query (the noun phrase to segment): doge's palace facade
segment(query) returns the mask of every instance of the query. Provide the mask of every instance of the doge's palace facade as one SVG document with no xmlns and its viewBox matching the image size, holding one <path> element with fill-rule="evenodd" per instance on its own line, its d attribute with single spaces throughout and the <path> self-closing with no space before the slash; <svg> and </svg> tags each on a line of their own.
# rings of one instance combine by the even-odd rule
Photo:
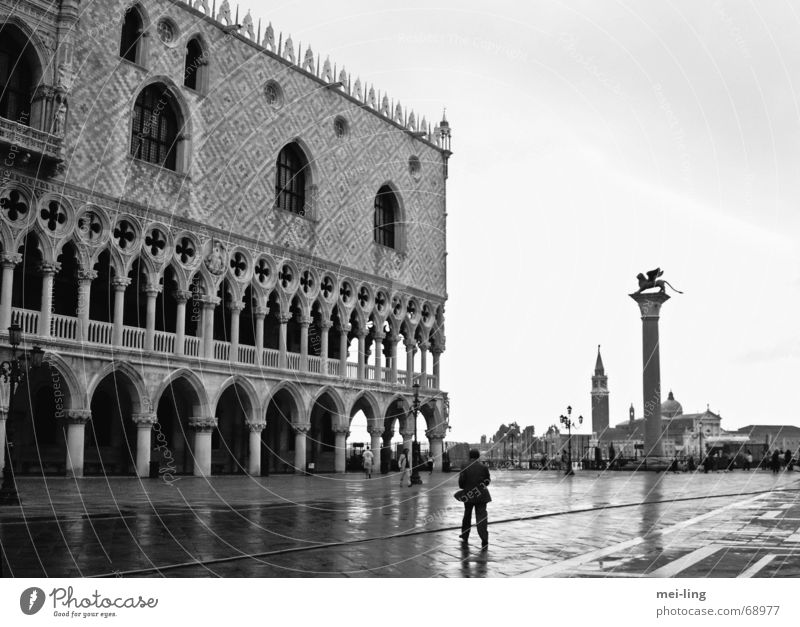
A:
<svg viewBox="0 0 800 627">
<path fill-rule="evenodd" d="M 31 371 L 7 412 L 8 388 L 3 389 L 0 433 L 13 441 L 16 473 L 147 475 L 156 461 L 161 473 L 198 475 L 305 471 L 313 463 L 316 470 L 344 472 L 346 440 L 353 415 L 365 413 L 373 448 L 386 456 L 395 430 L 411 441 L 413 384 L 418 383 L 431 453 L 439 467 L 447 424 L 447 396 L 440 388 L 440 357 L 445 348 L 446 254 L 446 183 L 451 131 L 445 119 L 434 127 L 358 77 L 222 1 L 125 0 L 0 0 L 0 237 L 1 241 L 0 346 L 9 354 L 7 327 L 14 322 L 23 327 L 23 349 L 37 344 L 45 350 L 45 366 Z"/>
</svg>

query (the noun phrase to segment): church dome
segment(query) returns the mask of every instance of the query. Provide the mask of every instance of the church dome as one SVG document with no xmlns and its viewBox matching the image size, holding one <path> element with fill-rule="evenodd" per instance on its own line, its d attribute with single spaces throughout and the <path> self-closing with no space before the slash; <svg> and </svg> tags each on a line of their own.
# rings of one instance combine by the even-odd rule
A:
<svg viewBox="0 0 800 627">
<path fill-rule="evenodd" d="M 662 418 L 673 418 L 683 414 L 682 405 L 675 399 L 672 391 L 670 391 L 667 400 L 661 404 L 661 414 Z"/>
</svg>

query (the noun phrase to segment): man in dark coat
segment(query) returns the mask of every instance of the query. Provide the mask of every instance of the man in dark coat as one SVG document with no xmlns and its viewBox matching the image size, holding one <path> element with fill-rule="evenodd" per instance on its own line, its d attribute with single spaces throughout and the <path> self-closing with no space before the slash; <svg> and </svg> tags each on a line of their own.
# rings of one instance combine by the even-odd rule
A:
<svg viewBox="0 0 800 627">
<path fill-rule="evenodd" d="M 490 474 L 488 468 L 478 461 L 480 454 L 478 450 L 472 449 L 469 454 L 470 462 L 461 472 L 459 476 L 459 487 L 464 493 L 461 499 L 464 503 L 465 509 L 462 525 L 461 540 L 467 542 L 471 528 L 472 512 L 475 509 L 477 530 L 482 542 L 482 549 L 488 549 L 488 523 L 487 504 L 492 500 L 487 486 L 490 482 Z"/>
</svg>

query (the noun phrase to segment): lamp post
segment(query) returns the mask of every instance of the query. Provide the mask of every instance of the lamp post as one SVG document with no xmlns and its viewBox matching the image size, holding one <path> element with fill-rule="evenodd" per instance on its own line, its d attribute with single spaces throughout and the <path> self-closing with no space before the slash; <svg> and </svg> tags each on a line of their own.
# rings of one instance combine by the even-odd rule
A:
<svg viewBox="0 0 800 627">
<path fill-rule="evenodd" d="M 412 443 L 412 465 L 410 481 L 411 485 L 421 485 L 423 483 L 419 474 L 419 445 L 417 439 L 417 418 L 421 405 L 419 397 L 419 383 L 418 381 L 413 384 L 414 392 L 414 396 L 412 406 L 414 426 L 414 439 Z"/>
<path fill-rule="evenodd" d="M 11 431 L 8 426 L 13 418 L 13 402 L 17 386 L 24 381 L 29 367 L 27 363 L 28 356 L 23 350 L 18 359 L 17 354 L 17 347 L 21 344 L 22 336 L 22 331 L 19 325 L 13 323 L 8 330 L 12 354 L 11 359 L 0 362 L 0 375 L 5 383 L 9 383 L 9 393 L 6 422 L 6 451 L 2 483 L 0 490 L 0 505 L 19 505 L 14 475 L 12 453 L 14 445 L 11 440 Z M 39 368 L 42 364 L 43 352 L 40 347 L 34 346 L 30 353 L 31 368 Z"/>
<path fill-rule="evenodd" d="M 577 418 L 577 424 L 571 417 L 572 410 L 571 406 L 567 406 L 567 415 L 560 415 L 560 421 L 568 430 L 568 467 L 565 475 L 575 475 L 572 466 L 571 428 L 577 427 L 582 423 L 583 419 L 582 415 Z"/>
</svg>

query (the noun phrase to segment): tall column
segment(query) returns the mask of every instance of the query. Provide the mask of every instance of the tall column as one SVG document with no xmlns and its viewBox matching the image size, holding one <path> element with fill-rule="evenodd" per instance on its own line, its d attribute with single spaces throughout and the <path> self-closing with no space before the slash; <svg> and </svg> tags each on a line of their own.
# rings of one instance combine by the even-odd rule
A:
<svg viewBox="0 0 800 627">
<path fill-rule="evenodd" d="M 376 330 L 374 333 L 374 343 L 375 365 L 375 378 L 376 382 L 382 382 L 382 370 L 383 342 L 385 335 L 384 333 Z"/>
<path fill-rule="evenodd" d="M 339 327 L 340 339 L 340 369 L 339 376 L 346 378 L 347 376 L 348 337 L 349 331 L 351 330 L 351 326 L 349 323 Z"/>
<path fill-rule="evenodd" d="M 42 277 L 42 289 L 41 306 L 37 334 L 43 337 L 50 337 L 51 333 L 51 327 L 53 300 L 53 277 L 60 269 L 60 263 L 45 262 L 40 265 L 38 269 Z"/>
<path fill-rule="evenodd" d="M 440 372 L 440 361 L 443 350 L 440 346 L 433 346 L 431 350 L 433 366 L 434 389 L 441 389 Z"/>
<path fill-rule="evenodd" d="M 0 293 L 0 331 L 6 332 L 11 323 L 13 285 L 14 271 L 15 266 L 21 261 L 22 257 L 19 253 L 2 252 L 0 255 L 0 265 L 2 265 L 2 290 Z"/>
<path fill-rule="evenodd" d="M 278 317 L 280 323 L 279 332 L 279 368 L 286 369 L 288 366 L 287 351 L 287 323 L 291 318 L 291 314 L 287 313 L 280 313 Z"/>
<path fill-rule="evenodd" d="M 442 470 L 442 465 L 443 445 L 444 435 L 429 433 L 428 437 L 430 448 L 430 454 L 433 460 L 433 470 L 438 472 Z"/>
<path fill-rule="evenodd" d="M 380 467 L 382 442 L 382 438 L 384 430 L 384 427 L 369 427 L 368 431 L 370 435 L 371 445 L 371 449 L 374 457 L 373 466 L 374 469 L 379 469 Z"/>
<path fill-rule="evenodd" d="M 643 453 L 645 458 L 658 458 L 663 457 L 663 450 L 661 416 L 659 333 L 658 324 L 661 306 L 670 298 L 666 293 L 659 292 L 655 293 L 634 293 L 629 296 L 639 304 L 642 322 L 643 344 L 643 388 L 644 420 L 645 424 L 644 433 L 644 449 Z"/>
<path fill-rule="evenodd" d="M 309 316 L 303 316 L 299 319 L 300 327 L 300 371 L 304 372 L 308 371 L 308 338 L 309 326 L 313 319 Z"/>
<path fill-rule="evenodd" d="M 336 473 L 346 473 L 346 440 L 348 433 L 348 428 L 341 425 L 336 425 L 333 427 L 335 442 L 335 449 L 334 468 Z"/>
<path fill-rule="evenodd" d="M 324 375 L 328 375 L 329 334 L 329 332 L 333 324 L 330 320 L 322 320 L 320 323 L 320 335 L 321 333 L 320 342 L 321 372 Z"/>
<path fill-rule="evenodd" d="M 413 429 L 406 428 L 399 431 L 403 439 L 403 448 L 408 449 L 409 453 L 409 462 L 413 464 L 413 437 L 414 433 Z"/>
<path fill-rule="evenodd" d="M 247 424 L 249 431 L 249 445 L 248 468 L 248 474 L 252 476 L 261 476 L 261 435 L 263 430 L 266 426 L 266 422 L 262 422 L 252 423 L 248 422 Z"/>
<path fill-rule="evenodd" d="M 67 447 L 66 476 L 79 478 L 83 477 L 84 461 L 84 447 L 85 425 L 91 418 L 91 410 L 73 410 L 65 410 L 65 419 L 67 426 Z"/>
<path fill-rule="evenodd" d="M 295 431 L 295 460 L 294 465 L 296 474 L 306 474 L 306 436 L 310 429 L 310 423 L 304 423 L 302 424 L 293 424 L 292 426 Z"/>
<path fill-rule="evenodd" d="M 420 387 L 428 387 L 427 376 L 427 355 L 430 345 L 427 341 L 423 341 L 419 343 L 419 347 L 421 352 L 421 364 L 420 383 Z"/>
<path fill-rule="evenodd" d="M 144 413 L 140 414 L 134 414 L 130 417 L 136 426 L 137 432 L 136 465 L 136 472 L 138 477 L 143 478 L 149 477 L 149 467 L 151 459 L 151 447 L 153 425 L 157 423 L 157 415 L 152 413 Z"/>
<path fill-rule="evenodd" d="M 263 306 L 257 306 L 254 311 L 256 322 L 256 336 L 255 340 L 256 350 L 256 365 L 262 365 L 264 342 L 264 321 L 269 309 Z"/>
<path fill-rule="evenodd" d="M 414 351 L 416 347 L 416 342 L 413 340 L 404 339 L 404 345 L 406 348 L 406 385 L 409 389 L 413 388 L 414 380 Z"/>
<path fill-rule="evenodd" d="M 185 353 L 185 332 L 186 304 L 192 295 L 191 291 L 185 290 L 175 290 L 174 295 L 176 302 L 176 327 L 174 353 L 177 356 L 183 356 Z"/>
<path fill-rule="evenodd" d="M 0 470 L 5 469 L 6 440 L 7 410 L 6 408 L 0 409 Z"/>
<path fill-rule="evenodd" d="M 144 290 L 146 297 L 146 322 L 144 350 L 150 352 L 154 350 L 155 325 L 156 313 L 156 299 L 158 294 L 161 290 L 160 286 L 153 284 L 148 284 Z"/>
<path fill-rule="evenodd" d="M 363 380 L 366 378 L 365 365 L 365 347 L 366 331 L 359 328 L 357 334 L 358 347 L 357 352 L 357 380 Z"/>
<path fill-rule="evenodd" d="M 82 342 L 87 342 L 88 338 L 91 290 L 91 283 L 97 276 L 97 272 L 91 269 L 79 269 L 76 274 L 78 286 L 78 309 L 77 311 L 78 325 L 77 339 Z"/>
<path fill-rule="evenodd" d="M 112 345 L 116 347 L 122 346 L 124 317 L 125 295 L 126 288 L 130 285 L 132 279 L 125 277 L 115 277 L 111 282 L 114 293 Z"/>
<path fill-rule="evenodd" d="M 209 296 L 205 296 L 201 299 L 203 311 L 202 321 L 203 325 L 203 356 L 207 359 L 214 359 L 213 339 L 214 335 L 214 322 L 215 308 L 220 301 L 220 297 Z"/>
<path fill-rule="evenodd" d="M 397 383 L 398 373 L 398 368 L 397 349 L 400 339 L 398 335 L 392 334 L 390 337 L 391 368 L 389 378 L 390 383 L 395 384 Z"/>
<path fill-rule="evenodd" d="M 244 304 L 240 302 L 233 302 L 229 304 L 231 319 L 230 342 L 230 353 L 229 358 L 232 363 L 235 363 L 239 361 L 238 352 L 239 352 L 240 324 L 240 313 L 244 308 Z"/>
<path fill-rule="evenodd" d="M 189 426 L 195 430 L 193 451 L 194 455 L 194 461 L 193 476 L 206 477 L 211 475 L 211 442 L 213 429 L 217 428 L 217 417 L 189 417 Z"/>
</svg>

